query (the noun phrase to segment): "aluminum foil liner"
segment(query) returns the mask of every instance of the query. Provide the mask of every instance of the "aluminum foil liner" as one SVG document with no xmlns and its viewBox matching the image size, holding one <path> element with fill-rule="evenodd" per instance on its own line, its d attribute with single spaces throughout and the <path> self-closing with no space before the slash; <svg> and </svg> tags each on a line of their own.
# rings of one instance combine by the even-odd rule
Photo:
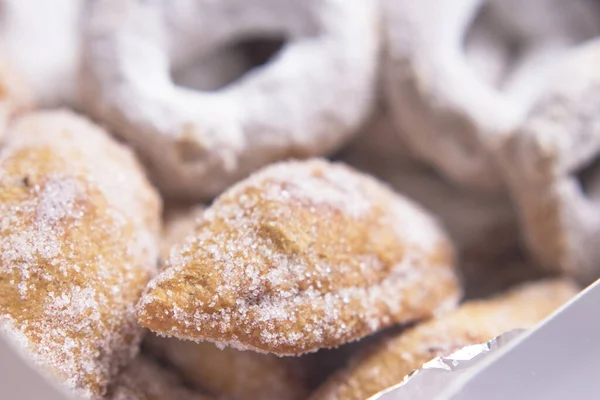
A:
<svg viewBox="0 0 600 400">
<path fill-rule="evenodd" d="M 525 330 L 513 330 L 497 337 L 485 343 L 467 346 L 456 351 L 448 356 L 436 358 L 425 364 L 422 368 L 411 373 L 400 383 L 369 398 L 369 400 L 414 400 L 425 399 L 432 400 L 439 399 L 462 376 L 472 371 L 472 368 L 495 351 L 505 345 Z"/>
</svg>

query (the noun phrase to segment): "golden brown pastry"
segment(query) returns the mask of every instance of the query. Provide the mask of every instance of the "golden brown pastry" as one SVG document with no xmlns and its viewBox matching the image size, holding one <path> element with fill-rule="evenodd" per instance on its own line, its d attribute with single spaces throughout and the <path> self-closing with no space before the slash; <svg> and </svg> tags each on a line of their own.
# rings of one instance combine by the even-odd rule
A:
<svg viewBox="0 0 600 400">
<path fill-rule="evenodd" d="M 16 341 L 26 349 L 36 363 L 42 366 L 63 383 L 85 397 L 95 397 L 104 393 L 110 378 L 136 354 L 141 332 L 135 321 L 134 306 L 156 267 L 158 234 L 160 221 L 160 201 L 131 152 L 111 139 L 107 133 L 84 119 L 68 112 L 40 112 L 27 115 L 15 122 L 7 137 L 7 142 L 0 156 L 0 322 Z"/>
<path fill-rule="evenodd" d="M 309 393 L 304 377 L 303 366 L 298 358 L 285 357 L 281 358 L 274 355 L 261 354 L 250 351 L 241 351 L 230 348 L 219 349 L 215 344 L 206 342 L 199 343 L 171 338 L 163 338 L 152 335 L 148 335 L 145 342 L 146 348 L 158 358 L 171 365 L 180 372 L 185 379 L 200 388 L 204 389 L 216 397 L 234 400 L 296 400 L 305 399 Z"/>
<path fill-rule="evenodd" d="M 274 164 L 232 187 L 216 200 L 199 221 L 192 236 L 188 237 L 177 251 L 172 251 L 164 269 L 148 286 L 138 306 L 138 320 L 144 326 L 161 334 L 194 340 L 208 340 L 235 347 L 285 355 L 299 354 L 342 344 L 365 336 L 394 323 L 418 320 L 453 308 L 458 301 L 460 290 L 453 264 L 453 249 L 447 237 L 432 217 L 410 201 L 394 193 L 379 182 L 346 166 L 318 160 Z"/>
<path fill-rule="evenodd" d="M 310 400 L 364 400 L 384 389 L 401 382 L 405 376 L 437 356 L 447 355 L 464 346 L 485 342 L 500 334 L 516 328 L 527 328 L 539 322 L 577 293 L 578 289 L 568 280 L 552 280 L 522 285 L 500 296 L 491 299 L 464 303 L 459 309 L 443 317 L 426 322 L 397 335 L 385 339 L 364 352 L 351 361 L 348 367 L 332 377 L 318 390 L 311 396 Z"/>
<path fill-rule="evenodd" d="M 175 368 L 189 381 L 218 397 L 236 400 L 254 400 L 305 399 L 309 392 L 304 377 L 303 365 L 298 358 L 285 358 L 248 351 L 241 351 L 229 348 L 219 349 L 214 343 L 185 341 L 173 338 L 164 338 L 151 334 L 146 337 L 144 346 L 148 352 Z M 205 208 L 202 204 L 191 207 L 171 207 L 165 213 L 161 251 L 162 257 L 167 258 L 171 248 L 177 243 L 182 241 L 193 232 L 198 220 L 203 215 Z"/>
<path fill-rule="evenodd" d="M 107 400 L 209 400 L 212 398 L 202 394 L 184 386 L 179 377 L 147 356 L 139 354 L 117 378 L 111 387 L 107 396 Z"/>
</svg>

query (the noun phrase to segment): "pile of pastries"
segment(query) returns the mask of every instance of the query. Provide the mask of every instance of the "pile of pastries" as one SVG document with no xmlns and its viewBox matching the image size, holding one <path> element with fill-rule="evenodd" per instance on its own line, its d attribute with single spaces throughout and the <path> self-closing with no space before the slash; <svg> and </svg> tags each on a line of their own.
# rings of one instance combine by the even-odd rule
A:
<svg viewBox="0 0 600 400">
<path fill-rule="evenodd" d="M 46 1 L 0 0 L 3 24 L 0 34 L 0 325 L 6 337 L 58 384 L 80 398 L 123 400 L 277 400 L 365 399 L 395 384 L 433 358 L 515 329 L 533 327 L 600 275 L 600 247 L 593 244 L 600 230 L 600 70 L 600 6 L 591 0 L 477 0 L 459 3 L 442 0 L 50 0 Z"/>
</svg>

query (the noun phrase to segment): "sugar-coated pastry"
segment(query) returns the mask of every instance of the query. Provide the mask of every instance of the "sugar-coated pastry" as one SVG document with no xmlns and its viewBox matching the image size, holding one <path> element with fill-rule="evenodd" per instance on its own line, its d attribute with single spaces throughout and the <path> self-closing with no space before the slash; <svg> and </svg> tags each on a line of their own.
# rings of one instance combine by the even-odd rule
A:
<svg viewBox="0 0 600 400">
<path fill-rule="evenodd" d="M 199 341 L 207 340 L 240 348 L 286 355 L 294 355 L 334 346 L 358 339 L 395 323 L 418 320 L 452 309 L 459 299 L 461 290 L 455 273 L 452 245 L 433 217 L 412 202 L 393 192 L 380 182 L 343 165 L 319 160 L 279 163 L 266 168 L 230 188 L 207 209 L 194 231 L 167 260 L 165 269 L 150 283 L 138 305 L 138 322 L 160 334 Z"/>
<path fill-rule="evenodd" d="M 460 348 L 468 345 L 482 343 L 510 330 L 520 328 L 528 328 L 540 321 L 576 294 L 578 290 L 574 284 L 565 280 L 551 280 L 521 285 L 499 296 L 486 300 L 466 302 L 457 310 L 443 317 L 428 321 L 406 331 L 385 339 L 358 355 L 350 362 L 348 367 L 334 375 L 311 396 L 310 400 L 364 400 L 384 389 L 401 382 L 406 375 L 436 357 L 447 355 Z"/>
<path fill-rule="evenodd" d="M 222 0 L 218 1 L 174 0 L 145 1 L 141 0 L 97 0 L 91 8 L 91 21 L 87 29 L 83 71 L 83 97 L 86 111 L 110 127 L 148 160 L 148 168 L 163 193 L 171 197 L 200 200 L 210 199 L 254 171 L 275 161 L 289 158 L 325 155 L 342 146 L 360 126 L 372 106 L 379 51 L 379 5 L 371 0 Z M 262 38 L 285 37 L 286 44 L 278 54 L 228 86 L 210 91 L 182 87 L 172 76 L 173 67 L 220 52 L 228 44 L 255 35 Z"/>
<path fill-rule="evenodd" d="M 252 400 L 305 399 L 308 393 L 307 383 L 304 375 L 304 365 L 299 358 L 285 358 L 248 351 L 242 351 L 230 348 L 219 349 L 215 344 L 206 342 L 199 343 L 171 338 L 163 338 L 151 334 L 146 337 L 144 346 L 148 352 L 174 367 L 189 381 L 220 398 L 243 400 Z M 204 205 L 168 207 L 164 218 L 161 253 L 166 259 L 172 247 L 193 233 L 194 229 L 205 210 Z"/>
<path fill-rule="evenodd" d="M 0 324 L 34 361 L 84 398 L 103 395 L 112 376 L 136 354 L 142 329 L 136 324 L 134 306 L 156 268 L 161 202 L 131 152 L 116 142 L 104 131 L 83 118 L 69 112 L 51 111 L 28 114 L 16 121 L 7 135 L 6 145 L 0 155 Z"/>
<path fill-rule="evenodd" d="M 554 73 L 552 83 L 546 86 L 519 127 L 498 153 L 502 172 L 521 217 L 521 226 L 526 246 L 536 261 L 551 271 L 568 275 L 586 284 L 593 282 L 600 277 L 600 247 L 595 244 L 600 231 L 600 170 L 598 162 L 600 155 L 600 119 L 596 106 L 600 101 L 600 71 L 595 66 L 600 60 L 600 39 L 594 39 L 571 54 Z"/>
<path fill-rule="evenodd" d="M 553 76 L 564 60 L 569 59 L 587 44 L 583 43 L 600 34 L 600 21 L 596 16 L 600 10 L 597 2 L 586 0 L 474 0 L 464 1 L 428 0 L 383 0 L 381 4 L 384 21 L 382 25 L 386 46 L 382 71 L 386 94 L 393 118 L 414 154 L 425 160 L 447 177 L 463 186 L 497 192 L 504 190 L 504 181 L 492 154 L 512 133 L 539 98 L 539 93 L 558 79 L 569 85 L 580 78 L 575 74 L 561 74 Z M 513 45 L 520 48 L 515 53 Z"/>
</svg>

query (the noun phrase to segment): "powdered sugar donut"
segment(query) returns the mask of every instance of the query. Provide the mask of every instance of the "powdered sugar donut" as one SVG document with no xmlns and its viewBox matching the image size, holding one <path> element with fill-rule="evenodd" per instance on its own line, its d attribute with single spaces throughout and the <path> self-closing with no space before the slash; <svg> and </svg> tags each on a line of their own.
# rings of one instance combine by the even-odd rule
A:
<svg viewBox="0 0 600 400">
<path fill-rule="evenodd" d="M 553 69 L 581 42 L 600 34 L 600 19 L 596 18 L 598 6 L 589 0 L 562 1 L 558 0 L 422 0 L 383 0 L 387 51 L 384 64 L 387 93 L 395 119 L 408 143 L 418 155 L 457 182 L 478 189 L 496 190 L 504 185 L 489 154 L 517 127 L 549 80 Z"/>
<path fill-rule="evenodd" d="M 23 81 L 32 89 L 36 103 L 43 107 L 64 106 L 79 107 L 79 95 L 82 76 L 80 75 L 81 59 L 82 33 L 88 22 L 91 0 L 55 0 L 47 2 L 41 2 L 33 0 L 0 0 L 0 5 L 2 12 L 2 24 L 0 28 L 0 52 L 5 59 L 12 63 L 23 77 Z M 199 60 L 190 60 L 189 53 L 182 46 L 178 51 L 173 64 L 175 77 L 187 84 L 209 90 L 220 87 L 242 73 L 246 68 L 246 62 L 240 54 L 227 49 Z M 195 68 L 191 69 L 184 68 L 193 61 Z"/>
<path fill-rule="evenodd" d="M 216 2 L 203 0 L 147 1 L 131 0 L 118 2 L 103 0 L 96 3 L 86 41 L 86 86 L 83 93 L 87 109 L 133 145 L 145 158 L 156 181 L 167 195 L 191 198 L 209 198 L 257 168 L 280 158 L 324 154 L 338 147 L 362 121 L 370 106 L 374 85 L 378 45 L 376 3 L 367 0 L 255 1 L 229 0 Z M 220 46 L 250 35 L 266 37 L 285 35 L 287 43 L 283 50 L 263 67 L 255 69 L 227 88 L 211 92 L 190 90 L 174 84 L 169 72 L 173 64 L 185 58 L 209 53 Z"/>
<path fill-rule="evenodd" d="M 533 107 L 522 125 L 500 152 L 501 167 L 521 216 L 522 227 L 528 248 L 540 263 L 553 270 L 565 273 L 587 283 L 600 277 L 600 249 L 595 244 L 600 233 L 600 169 L 598 162 L 600 155 L 600 119 L 597 112 L 600 102 L 600 75 L 597 66 L 600 61 L 600 40 L 596 39 L 566 59 L 554 75 L 553 84 L 548 86 Z"/>
</svg>

